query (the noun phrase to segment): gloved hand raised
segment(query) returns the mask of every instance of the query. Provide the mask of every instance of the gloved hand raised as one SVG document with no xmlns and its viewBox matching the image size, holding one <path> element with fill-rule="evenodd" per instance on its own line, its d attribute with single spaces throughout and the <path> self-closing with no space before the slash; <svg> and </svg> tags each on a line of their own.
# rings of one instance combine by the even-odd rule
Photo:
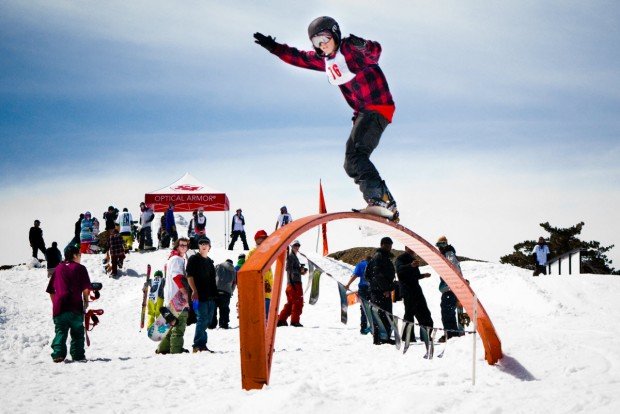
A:
<svg viewBox="0 0 620 414">
<path fill-rule="evenodd" d="M 276 48 L 277 42 L 275 42 L 275 38 L 271 36 L 266 36 L 261 33 L 257 32 L 252 36 L 255 38 L 255 43 L 256 43 L 271 52 Z"/>
</svg>

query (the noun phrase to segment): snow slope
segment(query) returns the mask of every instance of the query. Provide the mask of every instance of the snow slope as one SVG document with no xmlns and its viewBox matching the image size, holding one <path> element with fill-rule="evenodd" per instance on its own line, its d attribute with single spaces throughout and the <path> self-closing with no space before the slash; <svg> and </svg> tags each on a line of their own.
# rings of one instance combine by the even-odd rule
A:
<svg viewBox="0 0 620 414">
<path fill-rule="evenodd" d="M 172 409 L 202 413 L 244 412 L 395 412 L 402 410 L 424 413 L 481 412 L 620 413 L 620 326 L 615 320 L 620 311 L 620 277 L 589 275 L 533 278 L 528 271 L 509 266 L 490 263 L 463 262 L 463 271 L 491 317 L 501 339 L 505 356 L 497 366 L 489 366 L 484 360 L 482 343 L 478 342 L 476 357 L 476 386 L 472 385 L 472 335 L 450 340 L 443 359 L 423 360 L 424 346 L 417 341 L 404 356 L 391 345 L 373 346 L 371 337 L 359 335 L 359 306 L 349 307 L 349 325 L 340 324 L 338 291 L 333 280 L 322 277 L 320 298 L 316 306 L 305 305 L 302 320 L 304 328 L 278 327 L 270 386 L 260 391 L 245 392 L 241 388 L 238 329 L 209 331 L 209 345 L 217 354 L 154 355 L 156 344 L 138 331 L 143 274 L 148 262 L 156 269 L 162 268 L 168 251 L 158 251 L 144 254 L 132 253 L 126 261 L 126 275 L 115 281 L 102 273 L 100 256 L 83 256 L 93 281 L 104 282 L 101 299 L 91 307 L 106 309 L 100 324 L 91 334 L 92 345 L 87 350 L 88 363 L 51 363 L 49 344 L 53 335 L 50 300 L 45 292 L 47 271 L 20 266 L 0 273 L 0 406 L 3 412 L 85 412 L 129 412 L 133 411 L 168 412 Z M 438 277 L 421 281 L 436 325 L 440 326 Z M 304 252 L 340 280 L 347 281 L 351 267 Z M 214 248 L 210 256 L 218 263 L 239 253 Z M 191 347 L 194 326 L 186 330 L 186 347 Z M 232 305 L 231 325 L 237 327 L 236 313 Z M 395 304 L 395 314 L 403 315 L 401 302 Z"/>
</svg>

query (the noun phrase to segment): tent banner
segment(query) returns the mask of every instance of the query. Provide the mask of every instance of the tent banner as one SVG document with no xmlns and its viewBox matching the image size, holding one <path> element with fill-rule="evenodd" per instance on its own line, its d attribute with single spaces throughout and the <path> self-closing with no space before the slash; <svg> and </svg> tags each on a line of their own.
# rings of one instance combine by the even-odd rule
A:
<svg viewBox="0 0 620 414">
<path fill-rule="evenodd" d="M 225 194 L 145 194 L 145 203 L 148 204 L 175 203 L 173 204 L 182 203 L 194 203 L 217 204 L 227 205 Z"/>
</svg>

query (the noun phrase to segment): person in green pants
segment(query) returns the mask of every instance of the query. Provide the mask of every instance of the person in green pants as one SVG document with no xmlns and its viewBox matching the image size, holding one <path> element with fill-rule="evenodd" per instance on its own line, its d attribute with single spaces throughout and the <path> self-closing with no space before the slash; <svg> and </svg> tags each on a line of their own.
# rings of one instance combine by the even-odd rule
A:
<svg viewBox="0 0 620 414">
<path fill-rule="evenodd" d="M 161 341 L 156 351 L 157 354 L 174 354 L 188 352 L 183 346 L 183 336 L 187 325 L 188 311 L 188 293 L 186 287 L 186 254 L 189 247 L 189 239 L 185 238 L 180 238 L 175 241 L 174 247 L 170 254 L 166 267 L 167 271 L 166 274 L 164 290 L 164 301 L 170 309 L 177 319 L 175 324 Z"/>
<path fill-rule="evenodd" d="M 46 291 L 50 295 L 53 309 L 53 319 L 55 327 L 55 336 L 51 345 L 53 351 L 51 355 L 54 362 L 59 363 L 65 360 L 67 353 L 66 343 L 70 332 L 71 337 L 70 354 L 74 361 L 85 361 L 84 338 L 84 313 L 88 306 L 91 283 L 86 267 L 80 264 L 81 256 L 78 246 L 70 245 L 65 250 L 65 260 L 57 266 L 49 281 Z"/>
</svg>

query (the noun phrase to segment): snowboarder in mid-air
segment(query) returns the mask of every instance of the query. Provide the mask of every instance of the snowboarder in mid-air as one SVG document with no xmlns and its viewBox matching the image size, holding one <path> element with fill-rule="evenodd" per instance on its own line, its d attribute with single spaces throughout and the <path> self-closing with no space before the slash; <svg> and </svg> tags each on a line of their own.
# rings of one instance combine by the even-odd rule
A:
<svg viewBox="0 0 620 414">
<path fill-rule="evenodd" d="M 373 151 L 378 145 L 383 132 L 392 119 L 395 107 L 386 79 L 378 63 L 382 48 L 378 42 L 363 39 L 354 35 L 343 38 L 338 24 L 332 17 L 322 16 L 312 21 L 307 29 L 314 51 L 302 51 L 284 44 L 277 43 L 274 37 L 264 35 L 258 32 L 254 34 L 255 42 L 285 62 L 298 67 L 325 72 L 330 84 L 339 87 L 347 102 L 354 110 L 352 131 L 346 145 L 344 168 L 347 173 L 359 186 L 368 207 L 380 208 L 389 210 L 392 220 L 397 221 L 399 215 L 395 201 L 378 171 L 369 158 Z"/>
</svg>

